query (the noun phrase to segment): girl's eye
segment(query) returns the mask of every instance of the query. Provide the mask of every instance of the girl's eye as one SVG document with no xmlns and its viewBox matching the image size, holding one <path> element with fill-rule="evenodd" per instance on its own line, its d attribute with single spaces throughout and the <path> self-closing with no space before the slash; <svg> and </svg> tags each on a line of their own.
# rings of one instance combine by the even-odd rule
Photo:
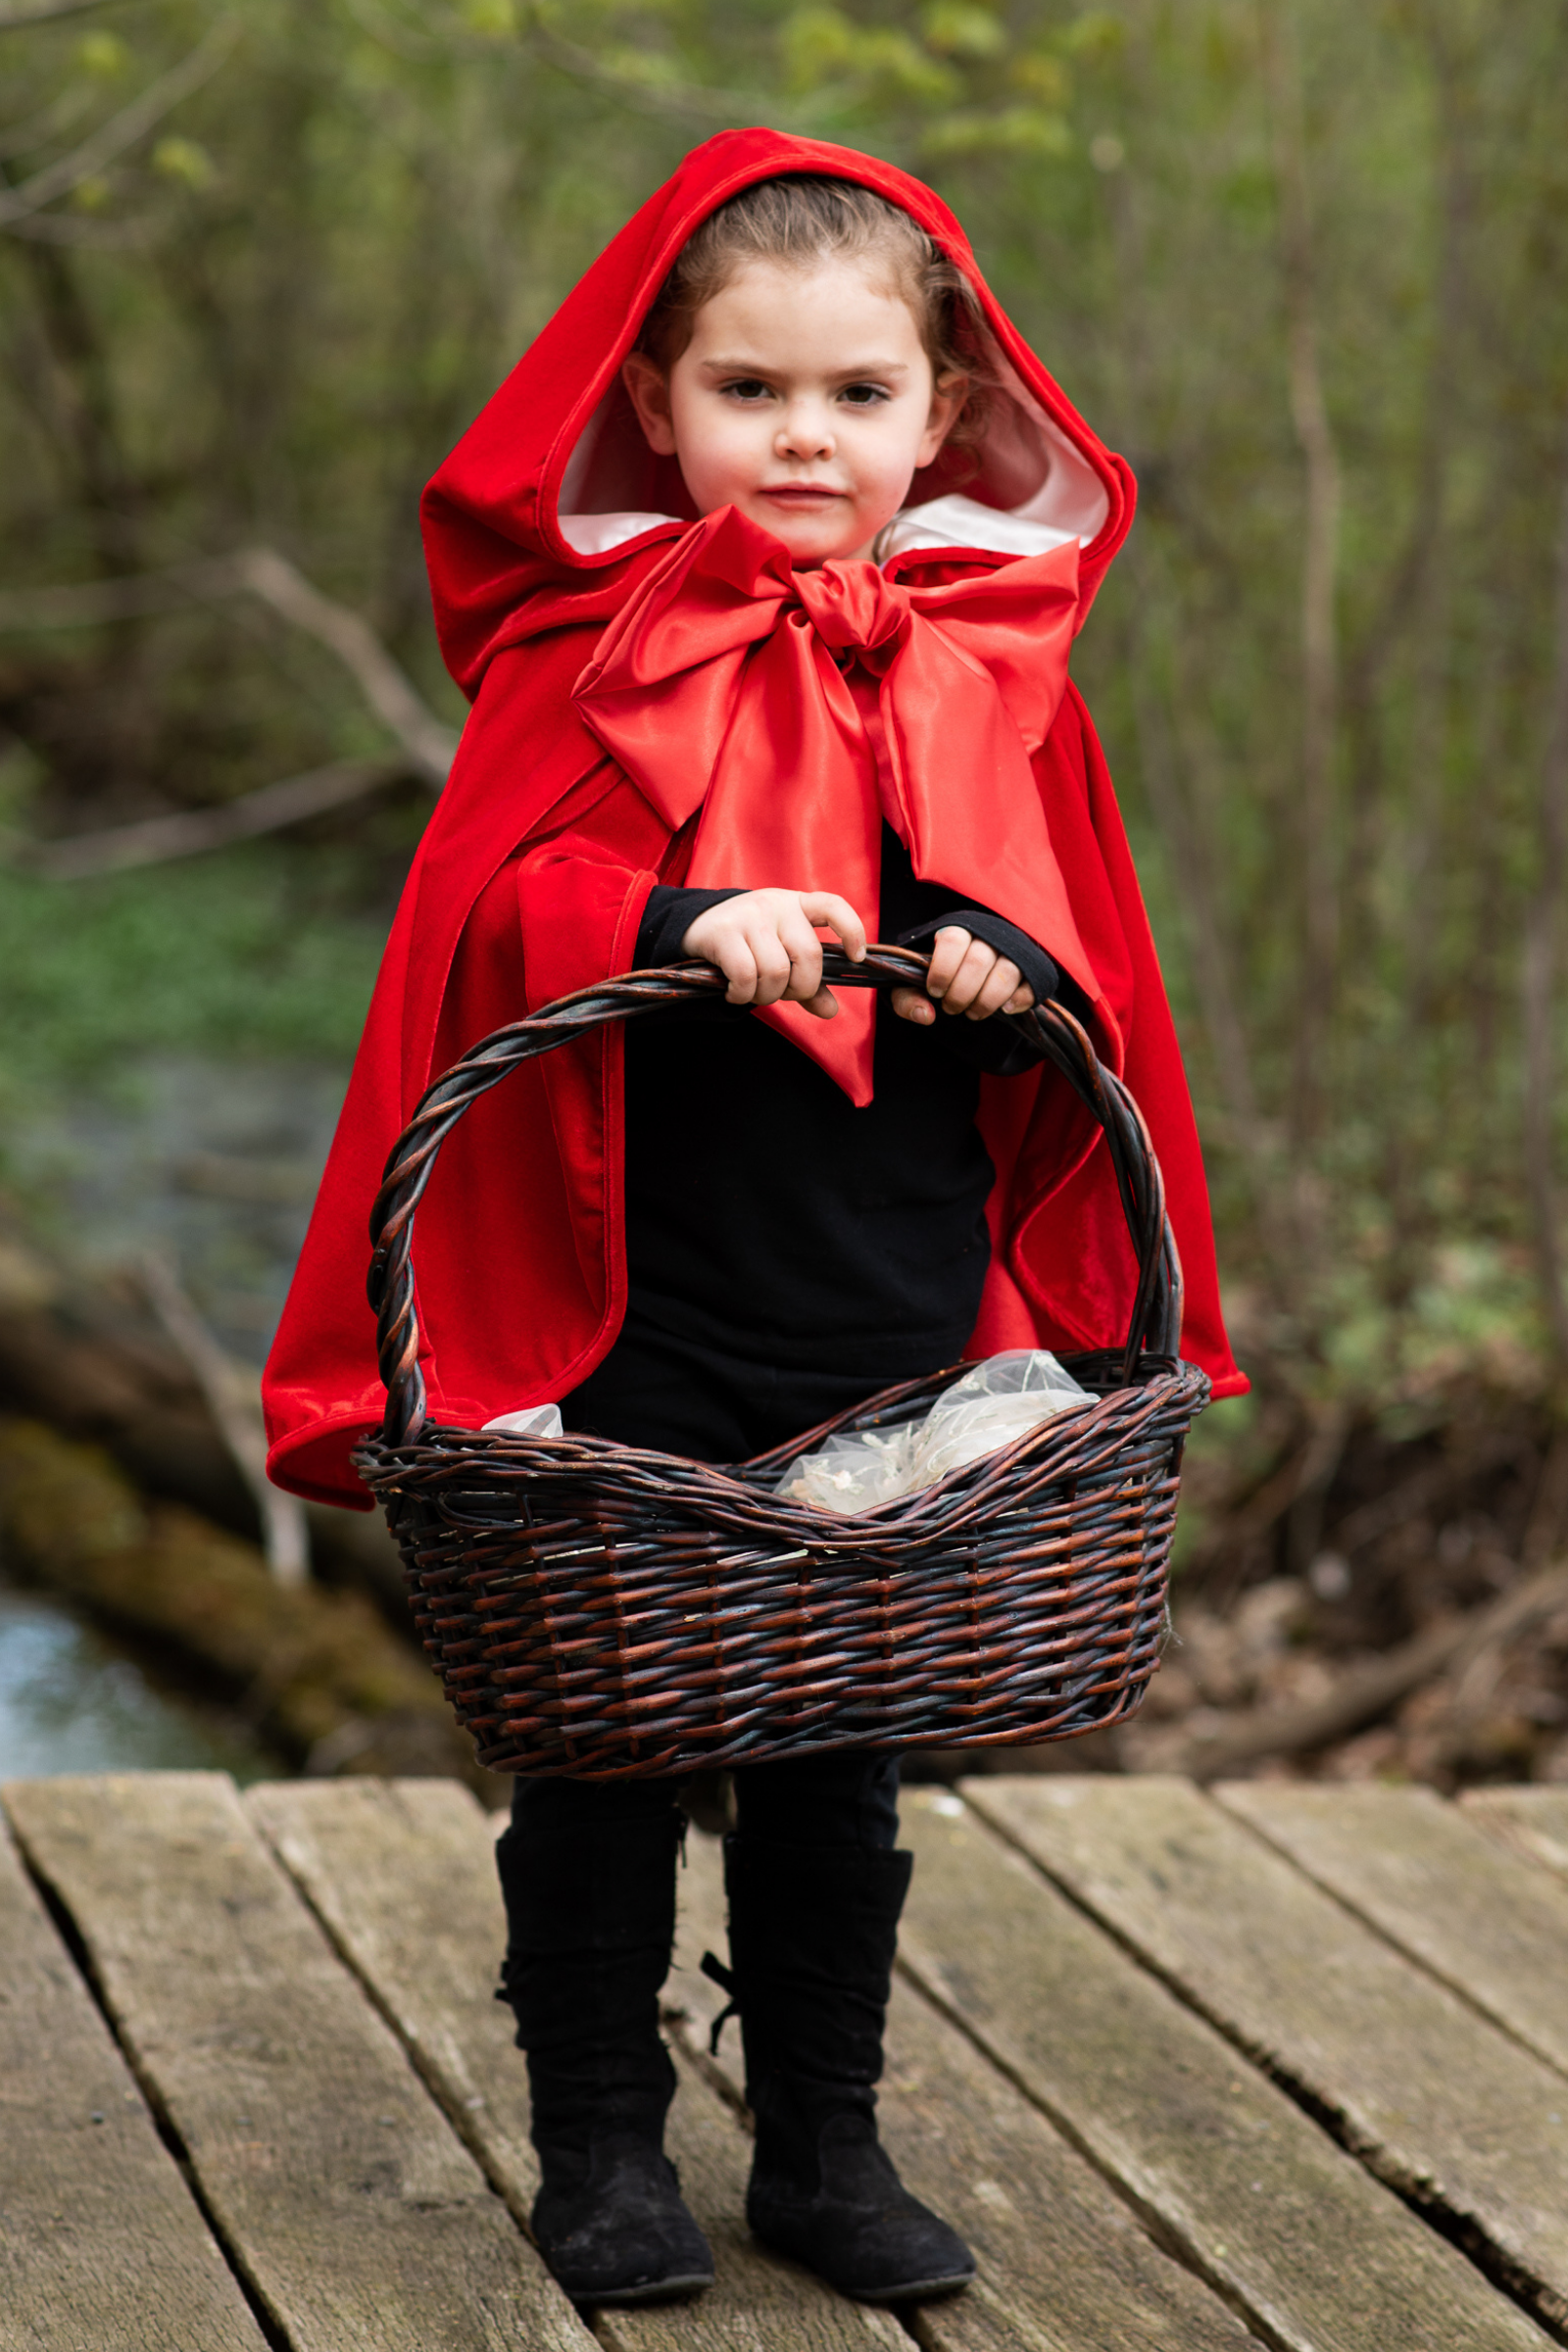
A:
<svg viewBox="0 0 1568 2352">
<path fill-rule="evenodd" d="M 757 403 L 769 397 L 771 388 L 759 379 L 733 379 L 722 386 L 723 395 L 747 403 Z"/>
<path fill-rule="evenodd" d="M 889 396 L 883 387 L 870 383 L 857 383 L 845 387 L 840 395 L 841 399 L 854 406 L 867 408 L 884 403 Z"/>
</svg>

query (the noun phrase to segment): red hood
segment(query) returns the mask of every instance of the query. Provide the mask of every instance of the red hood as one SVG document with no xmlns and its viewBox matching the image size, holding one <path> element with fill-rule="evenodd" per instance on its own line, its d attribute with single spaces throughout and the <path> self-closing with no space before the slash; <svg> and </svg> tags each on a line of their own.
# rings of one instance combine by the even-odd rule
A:
<svg viewBox="0 0 1568 2352">
<path fill-rule="evenodd" d="M 437 627 L 448 667 L 471 699 L 495 652 L 551 624 L 563 594 L 577 606 L 594 577 L 696 518 L 675 462 L 649 451 L 619 381 L 619 368 L 679 252 L 706 218 L 747 186 L 781 174 L 811 172 L 859 182 L 910 214 L 963 271 L 980 300 L 993 343 L 987 358 L 1000 388 L 979 449 L 944 454 L 910 485 L 913 509 L 952 495 L 1034 527 L 1036 548 L 1071 537 L 1082 541 L 1080 622 L 1132 520 L 1135 485 L 1126 463 L 1102 446 L 989 292 L 959 223 L 933 191 L 894 167 L 855 150 L 759 128 L 723 132 L 695 149 L 618 234 L 568 297 L 428 484 L 421 513 Z M 940 531 L 964 521 L 948 511 L 921 544 L 977 544 L 971 531 L 945 542 Z M 999 531 L 995 545 L 1021 554 L 1016 521 Z M 579 520 L 571 538 L 563 533 L 562 516 L 616 518 L 596 528 Z"/>
</svg>

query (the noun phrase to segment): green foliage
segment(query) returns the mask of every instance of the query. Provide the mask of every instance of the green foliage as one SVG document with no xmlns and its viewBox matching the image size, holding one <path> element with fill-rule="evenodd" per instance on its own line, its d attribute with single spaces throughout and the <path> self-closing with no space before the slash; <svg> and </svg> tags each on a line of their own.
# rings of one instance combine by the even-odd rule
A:
<svg viewBox="0 0 1568 2352">
<path fill-rule="evenodd" d="M 1072 146 L 1071 132 L 1062 118 L 1037 107 L 1017 105 L 991 112 L 953 112 L 933 124 L 922 144 L 924 154 L 931 159 L 994 153 L 1057 157 L 1066 154 Z"/>
<path fill-rule="evenodd" d="M 8 1086 L 15 1101 L 60 1080 L 101 1079 L 147 1053 L 257 1054 L 346 1062 L 357 1041 L 382 943 L 383 925 L 357 908 L 350 854 L 260 844 L 167 868 L 81 883 L 48 883 L 0 872 L 0 1001 L 7 1009 L 7 1037 L 0 1062 L 0 1100 Z"/>
<path fill-rule="evenodd" d="M 94 30 L 83 37 L 75 44 L 74 63 L 83 75 L 106 80 L 116 80 L 123 77 L 132 61 L 132 53 L 123 39 L 111 30 Z"/>
<path fill-rule="evenodd" d="M 965 4 L 965 0 L 935 0 L 935 4 L 923 11 L 920 31 L 927 46 L 938 53 L 968 60 L 988 60 L 1004 53 L 1008 46 L 1007 31 L 988 8 Z"/>
<path fill-rule="evenodd" d="M 198 191 L 208 187 L 216 175 L 216 167 L 210 154 L 199 142 L 177 135 L 169 135 L 160 139 L 152 151 L 152 167 L 155 172 Z"/>
</svg>

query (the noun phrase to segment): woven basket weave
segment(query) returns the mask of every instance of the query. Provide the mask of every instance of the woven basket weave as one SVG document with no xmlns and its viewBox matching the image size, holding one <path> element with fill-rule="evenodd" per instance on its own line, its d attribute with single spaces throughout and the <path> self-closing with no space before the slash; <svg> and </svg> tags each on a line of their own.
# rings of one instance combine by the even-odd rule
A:
<svg viewBox="0 0 1568 2352">
<path fill-rule="evenodd" d="M 722 976 L 704 963 L 631 975 L 578 993 L 479 1042 L 428 1091 L 391 1155 L 373 1212 L 369 1285 L 388 1397 L 384 1430 L 354 1455 L 401 1548 L 418 1634 L 483 1764 L 500 1771 L 591 1778 L 672 1775 L 853 1746 L 921 1747 L 1049 1741 L 1110 1726 L 1137 1708 L 1160 1655 L 1183 1442 L 1209 1394 L 1204 1374 L 1175 1359 L 1182 1285 L 1157 1164 L 1137 1107 L 1071 1017 L 1052 1004 L 1010 1023 L 1063 1072 L 1103 1128 L 1141 1274 L 1129 1333 L 1119 1349 L 1062 1359 L 1096 1401 L 1063 1413 L 915 1495 L 848 1518 L 780 1496 L 793 1463 L 830 1433 L 887 1426 L 921 1414 L 959 1367 L 901 1385 L 751 1462 L 726 1468 L 573 1434 L 558 1440 L 490 1436 L 427 1423 L 410 1252 L 414 1215 L 442 1142 L 471 1102 L 524 1061 L 617 1019 L 723 989 Z M 824 976 L 836 986 L 920 984 L 925 956 L 878 947 L 858 966 L 830 950 Z"/>
</svg>

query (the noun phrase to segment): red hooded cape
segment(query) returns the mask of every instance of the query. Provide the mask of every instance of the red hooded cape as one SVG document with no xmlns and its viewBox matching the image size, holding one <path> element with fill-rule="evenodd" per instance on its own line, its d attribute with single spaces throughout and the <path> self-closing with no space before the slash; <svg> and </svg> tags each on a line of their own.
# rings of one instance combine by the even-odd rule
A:
<svg viewBox="0 0 1568 2352">
<path fill-rule="evenodd" d="M 812 759 L 836 779 L 815 836 L 824 856 L 885 810 L 908 843 L 916 870 L 956 886 L 1037 936 L 1094 1002 L 1098 1048 L 1140 1101 L 1161 1161 L 1187 1284 L 1182 1348 L 1226 1396 L 1244 1391 L 1221 1322 L 1205 1180 L 1178 1046 L 1110 779 L 1085 707 L 1065 676 L 1066 649 L 1132 519 L 1133 477 L 1079 417 L 987 290 L 959 225 L 932 191 L 874 157 L 750 129 L 708 140 L 639 211 L 568 298 L 429 484 L 422 511 L 437 624 L 448 666 L 474 705 L 458 759 L 416 859 L 386 952 L 327 1168 L 264 1381 L 274 1481 L 309 1497 L 368 1508 L 349 1452 L 384 1409 L 365 1282 L 368 1215 L 387 1153 L 426 1084 L 483 1033 L 629 964 L 648 892 L 660 880 L 845 888 L 839 873 L 729 871 L 760 825 L 723 757 L 748 707 L 814 728 Z M 649 452 L 619 383 L 619 368 L 680 249 L 706 216 L 754 181 L 801 171 L 856 180 L 908 211 L 962 269 L 983 304 L 993 399 L 979 450 L 945 453 L 914 482 L 890 561 L 790 577 L 779 544 L 730 510 L 698 524 L 674 461 Z M 416 1223 L 422 1363 L 433 1417 L 462 1427 L 566 1393 L 603 1359 L 625 1314 L 619 1027 L 615 1026 L 529 1064 L 474 1106 L 447 1144 Z M 983 1083 L 981 1126 L 995 1165 L 992 1262 L 970 1354 L 1038 1344 L 1069 1350 L 1120 1343 L 1136 1273 L 1107 1154 L 1063 1081 L 1045 1071 Z M 831 1025 L 777 1007 L 770 1016 L 861 1100 L 868 998 L 852 992 Z M 952 761 L 972 739 L 951 697 L 985 694 L 994 760 Z M 767 662 L 794 661 L 788 690 L 756 702 Z M 851 694 L 831 658 L 835 645 L 856 648 L 863 674 Z"/>
</svg>

